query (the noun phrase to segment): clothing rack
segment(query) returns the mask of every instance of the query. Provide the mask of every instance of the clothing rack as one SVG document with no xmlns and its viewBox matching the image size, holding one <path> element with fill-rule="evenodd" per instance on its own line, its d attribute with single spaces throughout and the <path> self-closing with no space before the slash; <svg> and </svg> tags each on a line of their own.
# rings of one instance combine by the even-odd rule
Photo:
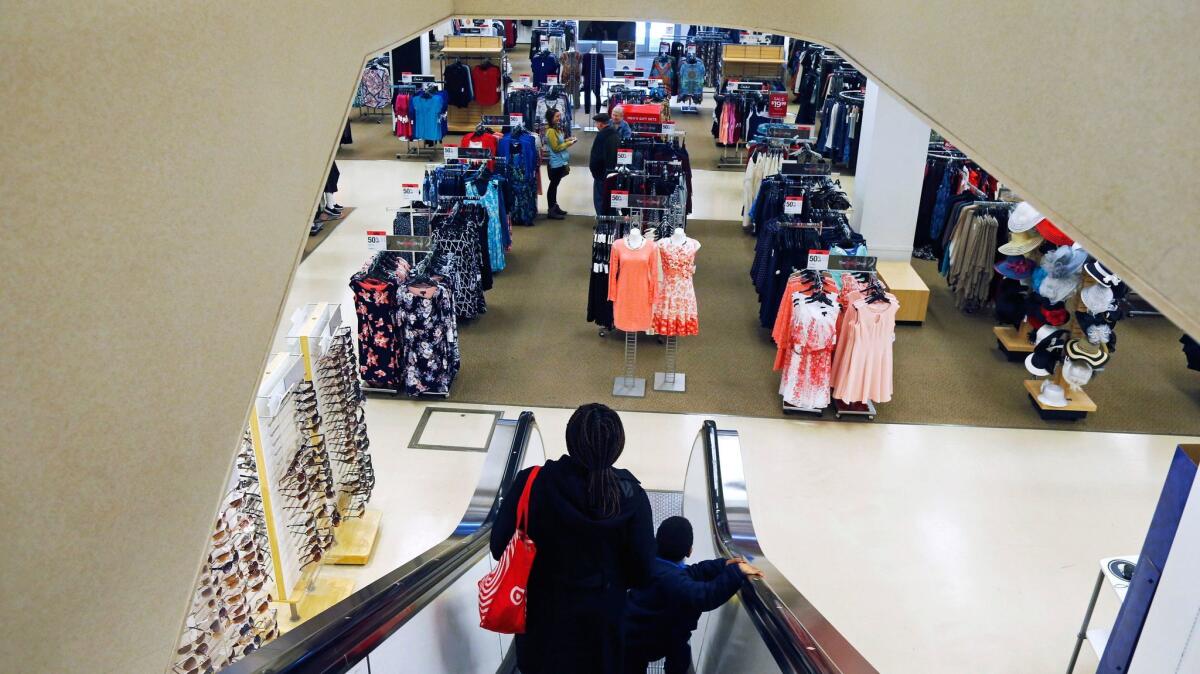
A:
<svg viewBox="0 0 1200 674">
<path fill-rule="evenodd" d="M 498 115 L 503 113 L 506 88 L 503 84 L 503 78 L 508 73 L 509 67 L 503 46 L 503 38 L 496 36 L 485 36 L 464 35 L 446 37 L 441 50 L 437 57 L 440 62 L 444 80 L 446 61 L 452 58 L 458 61 L 469 62 L 479 62 L 494 61 L 501 71 L 500 76 L 501 83 L 498 102 L 492 105 L 483 106 L 473 99 L 465 109 L 452 105 L 447 110 L 447 127 L 449 132 L 458 133 L 469 133 L 482 115 Z"/>
</svg>

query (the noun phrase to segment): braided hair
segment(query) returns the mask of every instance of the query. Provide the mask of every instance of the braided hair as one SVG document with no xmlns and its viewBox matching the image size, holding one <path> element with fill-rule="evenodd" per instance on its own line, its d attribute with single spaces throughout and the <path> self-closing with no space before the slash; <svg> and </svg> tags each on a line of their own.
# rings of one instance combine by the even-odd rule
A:
<svg viewBox="0 0 1200 674">
<path fill-rule="evenodd" d="M 622 453 L 625 440 L 623 425 L 617 413 L 605 405 L 598 403 L 590 403 L 581 406 L 573 413 L 567 425 L 566 442 L 569 455 L 581 463 L 588 471 L 588 504 L 592 511 L 607 519 L 620 514 L 620 488 L 612 466 Z"/>
</svg>

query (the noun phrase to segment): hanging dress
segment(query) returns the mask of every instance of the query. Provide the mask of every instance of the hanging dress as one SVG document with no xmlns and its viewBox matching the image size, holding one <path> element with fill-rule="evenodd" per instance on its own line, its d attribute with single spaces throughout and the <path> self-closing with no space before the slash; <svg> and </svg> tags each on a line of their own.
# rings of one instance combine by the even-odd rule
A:
<svg viewBox="0 0 1200 674">
<path fill-rule="evenodd" d="M 498 272 L 504 269 L 506 265 L 504 253 L 503 228 L 501 217 L 498 188 L 494 183 L 489 182 L 486 191 L 480 196 L 475 180 L 467 180 L 465 190 L 467 200 L 478 200 L 480 204 L 487 212 L 487 240 L 491 272 Z"/>
<path fill-rule="evenodd" d="M 447 395 L 459 368 L 460 359 L 453 305 L 445 285 L 436 285 L 431 288 L 402 287 L 397 294 L 398 306 L 396 318 L 405 346 L 401 364 L 402 390 L 408 396 L 435 395 Z"/>
<path fill-rule="evenodd" d="M 835 303 L 828 304 L 818 301 L 810 301 L 804 293 L 796 292 L 790 296 L 793 306 L 791 331 L 788 344 L 791 354 L 781 380 L 780 393 L 786 403 L 793 406 L 809 409 L 822 409 L 830 405 L 831 359 L 836 342 L 839 305 Z"/>
<path fill-rule="evenodd" d="M 892 351 L 895 332 L 895 318 L 900 304 L 894 295 L 887 294 L 887 302 L 868 303 L 866 299 L 861 299 L 853 303 L 852 308 L 855 314 L 852 325 L 847 325 L 853 344 L 848 355 L 840 365 L 844 373 L 835 385 L 834 394 L 837 399 L 847 402 L 888 402 L 892 395 L 893 356 Z"/>
<path fill-rule="evenodd" d="M 663 277 L 655 298 L 652 321 L 655 332 L 665 336 L 688 336 L 698 334 L 698 311 L 693 282 L 696 252 L 699 248 L 699 243 L 689 238 L 676 245 L 668 238 L 657 244 Z"/>
</svg>

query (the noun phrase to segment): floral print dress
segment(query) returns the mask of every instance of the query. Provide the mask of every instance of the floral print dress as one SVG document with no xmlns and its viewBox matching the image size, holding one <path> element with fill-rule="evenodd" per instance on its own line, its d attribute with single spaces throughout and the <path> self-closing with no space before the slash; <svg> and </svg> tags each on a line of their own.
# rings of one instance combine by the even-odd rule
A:
<svg viewBox="0 0 1200 674">
<path fill-rule="evenodd" d="M 700 244 L 689 237 L 677 245 L 668 238 L 658 243 L 658 252 L 661 263 L 663 281 L 658 287 L 654 303 L 652 324 L 655 332 L 665 336 L 689 336 L 698 334 L 698 311 L 693 282 L 696 253 Z"/>
<path fill-rule="evenodd" d="M 402 392 L 410 396 L 447 395 L 460 366 L 460 357 L 453 303 L 449 290 L 443 284 L 430 287 L 410 286 L 402 287 L 397 295 L 396 323 L 405 346 L 401 359 Z"/>
<path fill-rule="evenodd" d="M 836 301 L 828 304 L 818 301 L 810 301 L 808 295 L 795 291 L 792 295 L 792 324 L 786 346 L 792 349 L 781 382 L 780 393 L 786 403 L 793 406 L 808 409 L 823 409 L 831 403 L 831 359 L 837 340 L 837 331 L 840 308 Z"/>
</svg>

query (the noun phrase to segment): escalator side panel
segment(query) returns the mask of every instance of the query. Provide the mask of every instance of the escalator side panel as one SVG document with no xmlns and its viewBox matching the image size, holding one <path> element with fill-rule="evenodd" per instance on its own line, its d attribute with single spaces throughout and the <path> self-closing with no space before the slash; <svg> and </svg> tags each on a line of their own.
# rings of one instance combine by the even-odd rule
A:
<svg viewBox="0 0 1200 674">
<path fill-rule="evenodd" d="M 716 611 L 710 611 L 707 632 L 707 642 L 709 646 L 698 660 L 694 657 L 696 674 L 738 672 L 759 674 L 779 671 L 780 667 L 770 649 L 765 646 L 762 637 L 740 598 L 736 596 Z"/>
<path fill-rule="evenodd" d="M 501 636 L 479 628 L 476 582 L 490 570 L 490 556 L 484 555 L 453 584 L 447 588 L 406 623 L 403 629 L 397 631 L 369 653 L 370 672 L 422 673 L 435 672 L 494 672 L 500 666 L 505 650 Z"/>
</svg>

